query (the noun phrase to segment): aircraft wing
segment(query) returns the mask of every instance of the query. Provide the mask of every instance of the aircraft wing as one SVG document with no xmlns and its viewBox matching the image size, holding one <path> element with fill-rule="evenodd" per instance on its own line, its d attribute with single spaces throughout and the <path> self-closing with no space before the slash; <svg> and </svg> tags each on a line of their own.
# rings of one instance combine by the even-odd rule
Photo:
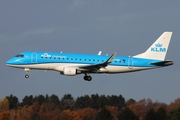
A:
<svg viewBox="0 0 180 120">
<path fill-rule="evenodd" d="M 116 51 L 115 53 L 111 55 L 112 56 L 108 58 L 110 59 L 108 59 L 103 63 L 91 65 L 83 66 L 79 66 L 80 69 L 86 69 L 92 71 L 96 71 L 100 69 L 100 68 L 104 68 L 110 63 L 111 63 L 116 55 Z"/>
</svg>

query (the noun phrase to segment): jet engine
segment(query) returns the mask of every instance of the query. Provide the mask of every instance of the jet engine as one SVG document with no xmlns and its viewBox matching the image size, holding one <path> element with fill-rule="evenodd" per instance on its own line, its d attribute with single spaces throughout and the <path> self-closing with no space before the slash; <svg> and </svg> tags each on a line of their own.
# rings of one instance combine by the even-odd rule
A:
<svg viewBox="0 0 180 120">
<path fill-rule="evenodd" d="M 76 74 L 76 70 L 77 72 L 76 68 L 66 67 L 63 69 L 63 74 L 67 76 L 75 76 Z"/>
<path fill-rule="evenodd" d="M 80 74 L 81 72 L 82 71 L 78 71 L 76 68 L 70 67 L 65 67 L 63 70 L 63 72 L 61 74 L 68 76 L 75 76 L 76 74 Z"/>
</svg>

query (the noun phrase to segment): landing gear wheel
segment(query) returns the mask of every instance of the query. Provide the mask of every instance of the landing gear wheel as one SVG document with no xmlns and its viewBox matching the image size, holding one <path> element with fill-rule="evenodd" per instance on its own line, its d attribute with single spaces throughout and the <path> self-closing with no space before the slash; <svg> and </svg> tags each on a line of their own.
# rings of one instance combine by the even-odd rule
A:
<svg viewBox="0 0 180 120">
<path fill-rule="evenodd" d="M 29 75 L 25 75 L 25 78 L 29 78 Z"/>
<path fill-rule="evenodd" d="M 84 76 L 84 80 L 89 81 L 93 80 L 92 79 L 92 77 L 90 76 Z"/>
<path fill-rule="evenodd" d="M 84 80 L 87 80 L 87 76 L 84 76 Z"/>
<path fill-rule="evenodd" d="M 26 73 L 25 78 L 29 78 L 29 73 L 30 69 L 28 68 L 24 68 L 24 69 Z"/>
</svg>

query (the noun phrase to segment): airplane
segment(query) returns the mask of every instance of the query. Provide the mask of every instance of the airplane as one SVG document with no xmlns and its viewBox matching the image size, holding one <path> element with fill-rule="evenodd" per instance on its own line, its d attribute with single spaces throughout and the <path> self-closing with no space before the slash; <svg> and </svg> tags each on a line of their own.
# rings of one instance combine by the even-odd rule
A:
<svg viewBox="0 0 180 120">
<path fill-rule="evenodd" d="M 110 74 L 121 73 L 132 72 L 151 69 L 163 67 L 173 65 L 173 61 L 169 60 L 165 60 L 166 55 L 171 38 L 172 34 L 172 32 L 164 32 L 146 51 L 140 54 L 138 54 L 134 56 L 117 56 L 115 51 L 111 56 L 107 55 L 102 55 L 100 50 L 98 54 L 77 54 L 58 52 L 23 52 L 17 55 L 10 59 L 6 62 L 6 65 L 12 67 L 24 69 L 26 73 L 25 78 L 29 78 L 29 71 L 34 69 L 39 70 L 51 70 L 60 72 L 60 74 L 67 76 L 74 76 L 80 74 L 85 74 L 84 79 L 84 80 L 89 81 L 93 80 L 89 73 L 105 73 Z"/>
</svg>

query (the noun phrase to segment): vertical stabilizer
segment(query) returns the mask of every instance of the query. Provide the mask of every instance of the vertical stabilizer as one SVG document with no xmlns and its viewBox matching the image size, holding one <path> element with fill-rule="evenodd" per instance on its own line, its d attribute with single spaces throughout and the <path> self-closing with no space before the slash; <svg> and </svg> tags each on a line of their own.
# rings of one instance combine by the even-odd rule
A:
<svg viewBox="0 0 180 120">
<path fill-rule="evenodd" d="M 172 33 L 173 32 L 164 32 L 149 48 L 143 53 L 133 56 L 135 57 L 142 58 L 153 59 L 160 60 L 164 60 L 167 52 L 168 51 L 168 47 L 171 39 Z"/>
</svg>

